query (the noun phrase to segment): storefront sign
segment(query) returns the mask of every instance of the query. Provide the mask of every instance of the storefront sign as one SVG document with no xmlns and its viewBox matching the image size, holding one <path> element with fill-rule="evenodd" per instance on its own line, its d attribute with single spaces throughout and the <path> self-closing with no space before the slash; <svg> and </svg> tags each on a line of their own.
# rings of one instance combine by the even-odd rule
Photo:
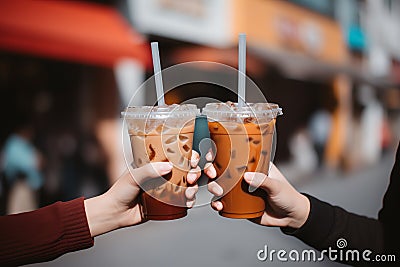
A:
<svg viewBox="0 0 400 267">
<path fill-rule="evenodd" d="M 231 29 L 232 1 L 226 0 L 133 0 L 129 0 L 129 8 L 132 19 L 139 30 L 144 33 L 157 35 L 184 41 L 220 47 L 229 45 L 232 34 Z"/>
</svg>

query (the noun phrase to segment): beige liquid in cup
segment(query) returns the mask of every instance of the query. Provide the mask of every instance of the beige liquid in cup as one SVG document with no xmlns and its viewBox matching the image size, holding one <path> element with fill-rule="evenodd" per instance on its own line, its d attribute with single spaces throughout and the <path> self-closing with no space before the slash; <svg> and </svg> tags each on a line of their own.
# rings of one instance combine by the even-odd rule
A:
<svg viewBox="0 0 400 267">
<path fill-rule="evenodd" d="M 141 187 L 144 191 L 141 196 L 141 200 L 144 218 L 151 220 L 168 220 L 181 218 L 187 215 L 185 191 L 187 184 L 186 176 L 190 169 L 190 157 L 191 159 L 195 114 L 192 119 L 186 121 L 175 123 L 182 126 L 176 127 L 169 125 L 168 121 L 162 119 L 130 120 L 131 126 L 128 126 L 133 156 L 135 165 L 139 167 L 151 162 L 165 162 L 169 161 L 173 164 L 173 168 L 171 172 L 163 177 L 149 180 L 144 183 Z M 144 131 L 142 129 L 153 129 Z"/>
</svg>

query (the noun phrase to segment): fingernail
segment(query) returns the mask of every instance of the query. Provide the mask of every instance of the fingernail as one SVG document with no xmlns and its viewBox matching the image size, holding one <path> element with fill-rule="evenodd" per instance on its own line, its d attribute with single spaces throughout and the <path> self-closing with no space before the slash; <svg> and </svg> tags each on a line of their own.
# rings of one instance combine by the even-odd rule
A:
<svg viewBox="0 0 400 267">
<path fill-rule="evenodd" d="M 251 184 L 253 179 L 255 175 L 255 174 L 251 172 L 247 172 L 244 174 L 244 178 L 248 184 Z"/>
<path fill-rule="evenodd" d="M 258 188 L 263 182 L 265 178 L 267 178 L 264 174 L 260 173 L 256 173 L 248 172 L 249 173 L 245 173 L 244 177 L 246 181 L 251 187 L 255 187 Z"/>
<path fill-rule="evenodd" d="M 196 192 L 196 190 L 194 188 L 190 187 L 186 189 L 186 194 L 188 198 L 193 198 L 193 197 Z"/>
<path fill-rule="evenodd" d="M 216 177 L 217 173 L 216 175 L 216 171 L 213 167 L 211 170 L 212 173 L 211 174 L 212 177 Z"/>
<path fill-rule="evenodd" d="M 196 167 L 199 161 L 199 158 L 192 158 L 191 161 L 191 165 L 192 167 Z"/>
<path fill-rule="evenodd" d="M 198 176 L 194 173 L 189 172 L 187 176 L 187 179 L 191 182 L 193 182 L 197 177 Z"/>
<path fill-rule="evenodd" d="M 216 185 L 215 192 L 218 196 L 221 196 L 223 193 L 223 189 L 221 187 L 217 186 Z"/>
<path fill-rule="evenodd" d="M 188 201 L 187 200 L 186 205 L 188 208 L 192 208 L 194 206 L 195 202 L 195 200 L 190 200 L 192 201 Z"/>
<path fill-rule="evenodd" d="M 222 210 L 223 208 L 223 207 L 221 202 L 217 202 L 216 205 L 218 210 Z"/>
<path fill-rule="evenodd" d="M 210 166 L 206 167 L 205 171 L 209 177 L 214 178 L 216 175 L 216 173 L 215 169 L 211 166 L 213 165 L 208 165 Z"/>
</svg>

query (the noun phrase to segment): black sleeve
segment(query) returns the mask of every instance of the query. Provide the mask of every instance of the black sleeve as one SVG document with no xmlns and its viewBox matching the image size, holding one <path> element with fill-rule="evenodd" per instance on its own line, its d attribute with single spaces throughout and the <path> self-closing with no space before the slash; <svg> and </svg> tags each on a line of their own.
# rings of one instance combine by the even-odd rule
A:
<svg viewBox="0 0 400 267">
<path fill-rule="evenodd" d="M 367 256 L 372 259 L 377 254 L 383 254 L 384 250 L 383 231 L 382 224 L 378 220 L 358 215 L 348 212 L 340 207 L 334 206 L 305 194 L 310 199 L 310 214 L 305 224 L 300 229 L 282 228 L 283 233 L 295 236 L 304 242 L 320 251 L 332 249 L 339 251 L 332 254 L 337 256 L 332 258 L 337 261 L 358 266 L 364 266 L 366 263 L 362 258 L 362 251 L 369 250 L 373 253 Z M 343 250 L 343 255 L 346 255 L 346 251 L 351 250 L 359 250 L 359 260 L 352 261 L 351 255 L 340 258 L 339 250 Z"/>
<path fill-rule="evenodd" d="M 400 233 L 398 229 L 399 222 L 398 218 L 400 218 L 398 214 L 400 210 L 400 143 L 397 152 L 395 164 L 392 170 L 390 179 L 390 183 L 383 200 L 383 206 L 379 213 L 379 220 L 382 224 L 383 228 L 385 252 L 396 255 L 396 259 L 400 262 Z"/>
<path fill-rule="evenodd" d="M 365 217 L 348 212 L 339 207 L 331 205 L 306 194 L 311 203 L 309 217 L 304 225 L 300 229 L 282 228 L 283 233 L 295 236 L 307 244 L 321 251 L 331 248 L 334 249 L 342 249 L 345 254 L 347 250 L 357 250 L 361 252 L 367 249 L 373 253 L 368 257 L 372 259 L 378 254 L 395 255 L 397 261 L 400 260 L 399 255 L 399 247 L 397 243 L 400 239 L 400 235 L 395 224 L 399 224 L 396 219 L 399 208 L 397 208 L 400 203 L 400 153 L 398 148 L 395 164 L 391 174 L 390 183 L 383 202 L 383 207 L 379 214 L 379 220 Z M 337 259 L 339 261 L 358 266 L 366 265 L 366 261 L 349 261 Z M 344 244 L 338 244 L 338 239 L 344 239 L 347 243 L 344 248 L 338 248 Z"/>
</svg>

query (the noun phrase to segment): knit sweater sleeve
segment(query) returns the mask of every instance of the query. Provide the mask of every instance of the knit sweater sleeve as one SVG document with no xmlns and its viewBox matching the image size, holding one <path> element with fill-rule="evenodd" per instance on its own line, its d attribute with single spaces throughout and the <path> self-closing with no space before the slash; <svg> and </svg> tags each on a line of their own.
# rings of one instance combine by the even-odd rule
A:
<svg viewBox="0 0 400 267">
<path fill-rule="evenodd" d="M 91 237 L 85 211 L 83 198 L 79 198 L 68 202 L 58 202 L 34 211 L 0 217 L 0 266 L 10 266 L 27 264 L 52 260 L 66 253 L 91 247 L 94 243 L 93 238 Z"/>
</svg>

